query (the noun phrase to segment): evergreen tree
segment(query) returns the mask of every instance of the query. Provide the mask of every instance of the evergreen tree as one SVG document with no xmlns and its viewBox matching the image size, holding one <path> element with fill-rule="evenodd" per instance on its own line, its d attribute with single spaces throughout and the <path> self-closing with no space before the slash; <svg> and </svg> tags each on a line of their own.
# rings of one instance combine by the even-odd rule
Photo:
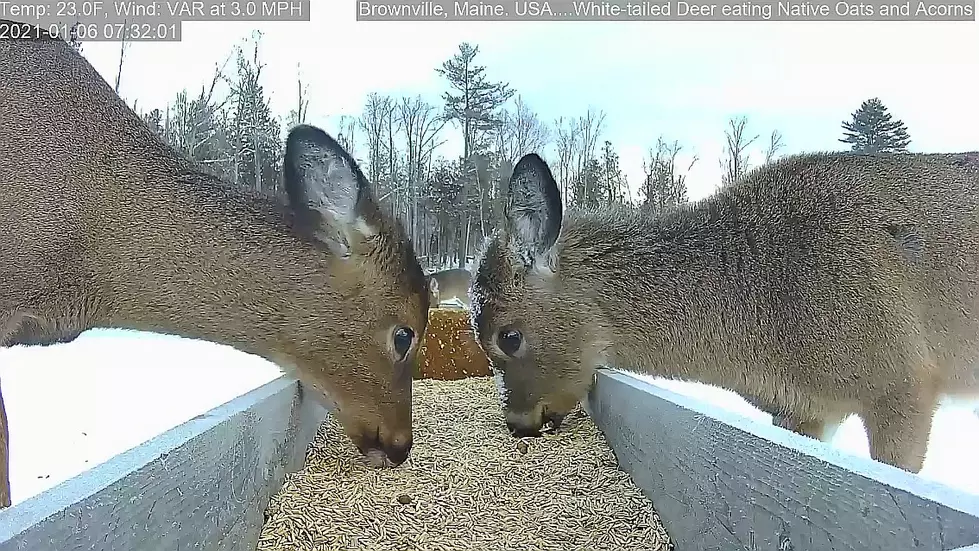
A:
<svg viewBox="0 0 979 551">
<path fill-rule="evenodd" d="M 852 151 L 863 153 L 904 152 L 911 141 L 905 124 L 900 119 L 892 120 L 892 116 L 878 98 L 872 98 L 863 102 L 858 110 L 852 113 L 852 121 L 843 121 L 844 137 L 838 141 L 849 144 Z"/>
<path fill-rule="evenodd" d="M 443 94 L 445 105 L 445 119 L 459 122 L 463 131 L 464 145 L 463 158 L 468 157 L 486 146 L 487 133 L 497 130 L 503 122 L 498 110 L 515 94 L 508 83 L 488 81 L 484 66 L 476 65 L 474 60 L 479 51 L 479 47 L 463 42 L 459 47 L 459 52 L 436 69 L 436 72 L 446 78 L 451 89 Z"/>
<path fill-rule="evenodd" d="M 503 119 L 500 112 L 503 106 L 515 93 L 506 82 L 489 82 L 485 66 L 477 65 L 474 60 L 479 51 L 478 46 L 463 42 L 454 56 L 434 70 L 447 79 L 450 90 L 443 93 L 444 107 L 443 121 L 458 121 L 463 131 L 463 156 L 466 178 L 463 192 L 465 213 L 465 220 L 460 224 L 463 229 L 461 255 L 468 251 L 472 229 L 478 230 L 478 237 L 483 238 L 489 233 L 491 223 L 490 182 L 478 177 L 476 156 L 486 154 L 495 135 L 503 125 Z M 472 224 L 474 216 L 477 224 Z"/>
</svg>

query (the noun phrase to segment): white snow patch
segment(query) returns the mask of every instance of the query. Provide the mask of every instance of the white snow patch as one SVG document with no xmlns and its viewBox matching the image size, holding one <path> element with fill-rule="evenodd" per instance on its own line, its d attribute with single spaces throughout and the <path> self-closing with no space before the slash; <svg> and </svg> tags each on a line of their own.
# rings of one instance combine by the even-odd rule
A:
<svg viewBox="0 0 979 551">
<path fill-rule="evenodd" d="M 462 309 L 466 309 L 465 303 L 462 302 L 462 300 L 456 297 L 453 297 L 445 300 L 440 300 L 439 307 L 445 308 L 446 307 Z"/>
<path fill-rule="evenodd" d="M 72 343 L 43 347 L 17 347 L 0 350 L 0 379 L 10 430 L 10 476 L 13 503 L 18 503 L 282 375 L 279 367 L 261 358 L 207 342 L 149 333 L 99 330 L 85 333 Z M 938 411 L 922 476 L 979 495 L 979 472 L 969 466 L 979 452 L 979 423 L 974 404 L 947 403 Z M 640 376 L 653 384 L 709 403 L 761 423 L 771 424 L 771 417 L 750 405 L 737 394 L 712 386 Z M 869 458 L 867 441 L 860 418 L 852 417 L 842 425 L 831 445 L 845 452 Z"/>
<path fill-rule="evenodd" d="M 209 410 L 281 376 L 279 367 L 261 358 L 207 342 L 150 333 L 98 330 L 84 333 L 73 342 L 45 347 L 15 347 L 0 350 L 0 383 L 7 412 L 10 435 L 10 471 L 12 502 L 19 503 Z"/>
<path fill-rule="evenodd" d="M 950 400 L 942 403 L 936 414 L 925 463 L 920 476 L 970 493 L 979 494 L 979 472 L 971 464 L 979 454 L 979 414 L 977 410 L 979 404 L 966 402 L 954 402 Z M 634 376 L 671 391 L 706 402 L 760 423 L 771 424 L 771 416 L 752 406 L 736 393 L 705 384 L 677 381 L 640 375 Z M 839 428 L 830 444 L 836 449 L 852 455 L 869 458 L 869 446 L 864 426 L 859 416 L 851 416 Z"/>
</svg>

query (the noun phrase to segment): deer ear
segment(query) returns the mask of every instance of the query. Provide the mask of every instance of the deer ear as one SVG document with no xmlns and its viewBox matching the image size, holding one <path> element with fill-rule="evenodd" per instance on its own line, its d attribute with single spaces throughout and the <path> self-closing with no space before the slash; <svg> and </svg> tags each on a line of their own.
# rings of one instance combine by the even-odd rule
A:
<svg viewBox="0 0 979 551">
<path fill-rule="evenodd" d="M 504 214 L 508 232 L 513 244 L 524 254 L 528 254 L 532 262 L 543 256 L 549 256 L 559 235 L 563 218 L 563 213 L 560 193 L 549 167 L 537 154 L 531 153 L 522 157 L 514 167 L 509 180 L 509 190 Z"/>
<path fill-rule="evenodd" d="M 431 292 L 436 293 L 438 293 L 439 289 L 438 281 L 434 278 L 430 278 L 429 281 L 429 285 Z"/>
<path fill-rule="evenodd" d="M 312 237 L 326 243 L 337 255 L 348 257 L 355 244 L 376 234 L 379 230 L 371 213 L 377 212 L 369 184 L 351 155 L 322 129 L 308 125 L 297 125 L 289 133 L 286 142 L 283 164 L 284 185 L 290 206 L 303 228 Z"/>
</svg>

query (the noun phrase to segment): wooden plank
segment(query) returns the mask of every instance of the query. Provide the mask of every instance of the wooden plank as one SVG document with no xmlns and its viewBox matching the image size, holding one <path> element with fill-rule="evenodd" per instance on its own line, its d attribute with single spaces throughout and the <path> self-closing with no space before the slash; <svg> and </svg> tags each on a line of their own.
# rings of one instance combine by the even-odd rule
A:
<svg viewBox="0 0 979 551">
<path fill-rule="evenodd" d="M 279 490 L 285 474 L 302 467 L 306 449 L 327 411 L 314 399 L 303 396 L 303 388 L 294 380 L 282 376 L 32 498 L 0 513 L 0 551 L 78 551 L 82 550 L 115 551 L 254 551 L 270 496 Z"/>
<path fill-rule="evenodd" d="M 589 398 L 588 410 L 605 435 L 623 468 L 652 501 L 679 550 L 718 551 L 745 550 L 801 551 L 864 550 L 948 550 L 979 543 L 979 497 L 864 458 L 849 456 L 829 446 L 770 425 L 760 423 L 655 386 L 624 373 L 600 370 Z"/>
</svg>

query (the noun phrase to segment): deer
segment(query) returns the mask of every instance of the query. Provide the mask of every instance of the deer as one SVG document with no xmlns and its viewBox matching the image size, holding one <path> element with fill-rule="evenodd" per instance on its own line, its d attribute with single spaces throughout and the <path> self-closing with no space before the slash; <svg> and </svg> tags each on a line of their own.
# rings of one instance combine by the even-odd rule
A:
<svg viewBox="0 0 979 551">
<path fill-rule="evenodd" d="M 63 41 L 34 28 L 37 39 L 0 41 L 0 157 L 0 226 L 7 241 L 0 254 L 0 346 L 64 344 L 91 328 L 118 328 L 169 334 L 223 344 L 267 359 L 301 382 L 309 395 L 325 402 L 363 456 L 380 466 L 399 466 L 408 458 L 412 444 L 412 375 L 419 345 L 427 325 L 428 299 L 427 281 L 403 226 L 380 207 L 372 186 L 349 153 L 321 128 L 303 124 L 288 131 L 282 160 L 284 197 L 238 189 L 210 174 L 169 146 L 120 98 L 85 58 Z M 10 506 L 7 412 L 0 406 L 0 501 Z"/>
<path fill-rule="evenodd" d="M 826 443 L 849 415 L 858 415 L 865 423 L 872 460 L 913 473 L 921 472 L 935 412 L 942 396 L 973 400 L 979 397 L 979 152 L 953 154 L 818 152 L 788 156 L 762 165 L 703 199 L 647 215 L 639 211 L 566 210 L 547 162 L 534 152 L 520 158 L 509 181 L 502 223 L 481 247 L 472 271 L 470 319 L 475 338 L 490 361 L 509 431 L 515 436 L 539 436 L 546 425 L 554 430 L 587 395 L 598 367 L 607 366 L 662 378 L 705 383 L 737 392 L 776 417 L 773 424 Z"/>
<path fill-rule="evenodd" d="M 469 270 L 458 268 L 435 272 L 428 275 L 431 298 L 430 303 L 432 307 L 437 307 L 441 301 L 455 298 L 459 300 L 468 308 L 470 304 L 468 292 L 471 276 Z"/>
</svg>

